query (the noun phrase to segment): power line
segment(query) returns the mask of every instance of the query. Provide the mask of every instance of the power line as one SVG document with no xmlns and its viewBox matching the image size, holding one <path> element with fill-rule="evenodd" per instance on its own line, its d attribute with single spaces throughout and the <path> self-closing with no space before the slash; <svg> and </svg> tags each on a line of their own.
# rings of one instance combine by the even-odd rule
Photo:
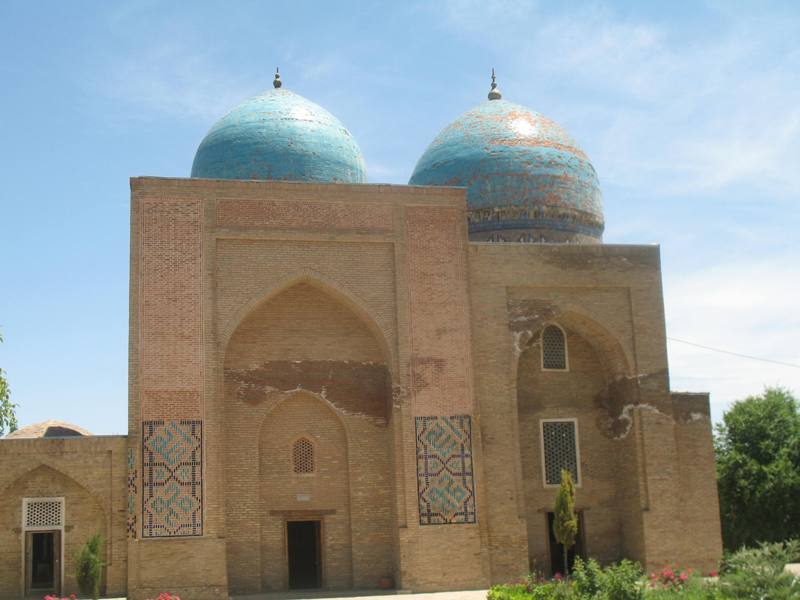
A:
<svg viewBox="0 0 800 600">
<path fill-rule="evenodd" d="M 707 350 L 743 358 L 765 362 L 800 369 L 800 364 L 796 364 L 765 358 L 748 355 L 721 349 L 708 346 L 684 340 L 671 337 L 667 337 L 667 339 L 673 341 L 693 346 Z"/>
</svg>

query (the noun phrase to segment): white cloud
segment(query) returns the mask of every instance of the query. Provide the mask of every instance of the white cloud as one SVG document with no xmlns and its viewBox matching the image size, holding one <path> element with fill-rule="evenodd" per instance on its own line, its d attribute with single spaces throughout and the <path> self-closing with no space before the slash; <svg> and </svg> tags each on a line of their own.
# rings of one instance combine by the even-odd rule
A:
<svg viewBox="0 0 800 600">
<path fill-rule="evenodd" d="M 682 276 L 665 278 L 665 299 L 668 336 L 732 352 L 800 365 L 800 349 L 797 344 L 800 334 L 800 312 L 796 309 L 800 295 L 800 264 L 784 259 L 723 264 Z M 672 389 L 711 392 L 714 416 L 717 421 L 725 407 L 735 400 L 761 392 L 764 386 L 778 384 L 790 387 L 800 394 L 800 369 L 714 352 L 677 342 L 669 342 L 669 351 Z"/>
<path fill-rule="evenodd" d="M 95 82 L 95 86 L 105 95 L 120 103 L 126 116 L 146 119 L 154 117 L 189 118 L 211 123 L 254 92 L 252 81 L 234 76 L 227 70 L 216 64 L 209 53 L 183 43 L 173 42 L 149 46 L 146 51 L 132 58 L 110 61 L 106 66 L 104 79 Z"/>
<path fill-rule="evenodd" d="M 574 99 L 568 104 L 553 98 L 562 118 L 588 150 L 603 181 L 631 189 L 646 188 L 649 196 L 722 194 L 742 187 L 782 197 L 797 197 L 796 173 L 800 172 L 800 60 L 796 35 L 800 18 L 760 12 L 756 20 L 744 14 L 714 14 L 714 27 L 687 38 L 683 20 L 679 28 L 663 20 L 623 17 L 601 4 L 566 9 L 554 15 L 523 2 L 511 2 L 507 17 L 492 3 L 450 2 L 444 22 L 458 34 L 472 38 L 514 64 L 504 66 L 503 90 L 508 98 L 543 98 L 551 90 L 569 88 Z"/>
</svg>

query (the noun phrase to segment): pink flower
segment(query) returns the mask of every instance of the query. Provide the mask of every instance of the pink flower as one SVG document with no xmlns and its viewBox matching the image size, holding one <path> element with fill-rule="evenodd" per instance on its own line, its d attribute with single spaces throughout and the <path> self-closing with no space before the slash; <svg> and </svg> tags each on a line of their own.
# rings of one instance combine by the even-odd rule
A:
<svg viewBox="0 0 800 600">
<path fill-rule="evenodd" d="M 718 572 L 716 570 L 712 570 L 709 574 L 710 577 L 716 577 L 718 576 Z"/>
<path fill-rule="evenodd" d="M 562 580 L 562 576 L 561 573 L 557 572 L 554 575 L 553 579 L 556 581 L 560 581 Z"/>
<path fill-rule="evenodd" d="M 688 579 L 688 575 L 686 573 L 682 573 L 679 577 L 681 581 L 685 581 Z"/>
</svg>

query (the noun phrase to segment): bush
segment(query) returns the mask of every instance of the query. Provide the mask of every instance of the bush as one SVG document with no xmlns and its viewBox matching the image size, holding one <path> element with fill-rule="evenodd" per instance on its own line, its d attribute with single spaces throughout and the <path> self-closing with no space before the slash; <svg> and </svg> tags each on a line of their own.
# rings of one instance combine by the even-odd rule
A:
<svg viewBox="0 0 800 600">
<path fill-rule="evenodd" d="M 493 587 L 487 596 L 488 600 L 641 600 L 644 596 L 644 583 L 642 579 L 643 572 L 639 564 L 625 560 L 620 563 L 603 568 L 593 558 L 586 562 L 576 557 L 571 579 L 561 579 L 559 575 L 548 581 L 534 573 L 530 575 L 520 584 Z"/>
<path fill-rule="evenodd" d="M 800 539 L 770 544 L 764 543 L 755 548 L 744 548 L 726 557 L 723 562 L 720 580 L 720 589 L 726 597 L 737 598 L 763 598 L 771 600 L 784 600 L 800 598 L 800 582 L 783 570 L 787 563 L 800 561 Z"/>
<path fill-rule="evenodd" d="M 601 597 L 610 600 L 639 600 L 644 597 L 644 586 L 642 580 L 643 572 L 640 564 L 627 560 L 623 560 L 619 564 L 611 565 L 603 569 L 601 580 Z"/>
<path fill-rule="evenodd" d="M 601 592 L 603 581 L 603 570 L 595 559 L 590 559 L 585 563 L 580 557 L 576 557 L 573 567 L 572 580 L 573 589 L 580 598 L 594 598 Z"/>
<path fill-rule="evenodd" d="M 531 597 L 527 586 L 523 584 L 511 585 L 506 584 L 493 586 L 488 592 L 486 600 L 530 600 Z"/>
<path fill-rule="evenodd" d="M 645 595 L 646 600 L 727 600 L 730 598 L 723 595 L 716 584 L 705 580 L 697 576 L 691 576 L 684 585 L 677 588 L 673 587 L 649 589 Z"/>
<path fill-rule="evenodd" d="M 95 600 L 99 598 L 100 585 L 104 564 L 101 557 L 103 542 L 102 534 L 97 533 L 89 539 L 81 549 L 76 559 L 75 570 L 75 574 L 79 589 L 83 597 L 91 598 Z"/>
</svg>

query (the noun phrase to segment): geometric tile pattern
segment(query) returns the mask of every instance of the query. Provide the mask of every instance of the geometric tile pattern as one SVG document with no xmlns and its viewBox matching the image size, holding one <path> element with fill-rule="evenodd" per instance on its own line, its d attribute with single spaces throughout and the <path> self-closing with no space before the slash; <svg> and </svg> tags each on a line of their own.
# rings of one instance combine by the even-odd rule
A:
<svg viewBox="0 0 800 600">
<path fill-rule="evenodd" d="M 294 473 L 301 474 L 314 472 L 314 448 L 312 443 L 306 438 L 301 438 L 294 443 L 293 448 L 293 457 Z"/>
<path fill-rule="evenodd" d="M 63 500 L 57 499 L 49 499 L 41 500 L 32 498 L 24 501 L 24 524 L 26 528 L 59 527 L 63 526 L 63 521 L 64 507 Z"/>
<path fill-rule="evenodd" d="M 544 369 L 557 370 L 567 370 L 566 351 L 566 344 L 563 331 L 558 327 L 554 325 L 550 325 L 544 329 L 541 336 L 542 340 L 542 366 Z"/>
<path fill-rule="evenodd" d="M 202 486 L 202 420 L 143 420 L 142 445 L 142 538 L 189 536 L 202 536 Z"/>
<path fill-rule="evenodd" d="M 127 501 L 127 537 L 130 539 L 136 539 L 136 520 L 137 522 L 136 509 L 137 481 L 136 458 L 136 452 L 134 448 L 128 448 L 127 476 L 127 490 L 128 494 Z"/>
<path fill-rule="evenodd" d="M 545 480 L 547 485 L 559 485 L 561 481 L 561 472 L 563 468 L 569 471 L 575 484 L 579 484 L 578 475 L 577 446 L 576 439 L 576 429 L 574 421 L 542 421 L 542 431 L 544 452 Z"/>
<path fill-rule="evenodd" d="M 471 430 L 471 417 L 467 415 L 439 416 L 416 417 L 416 455 L 420 525 L 457 524 L 476 523 L 476 515 L 473 470 Z"/>
</svg>

